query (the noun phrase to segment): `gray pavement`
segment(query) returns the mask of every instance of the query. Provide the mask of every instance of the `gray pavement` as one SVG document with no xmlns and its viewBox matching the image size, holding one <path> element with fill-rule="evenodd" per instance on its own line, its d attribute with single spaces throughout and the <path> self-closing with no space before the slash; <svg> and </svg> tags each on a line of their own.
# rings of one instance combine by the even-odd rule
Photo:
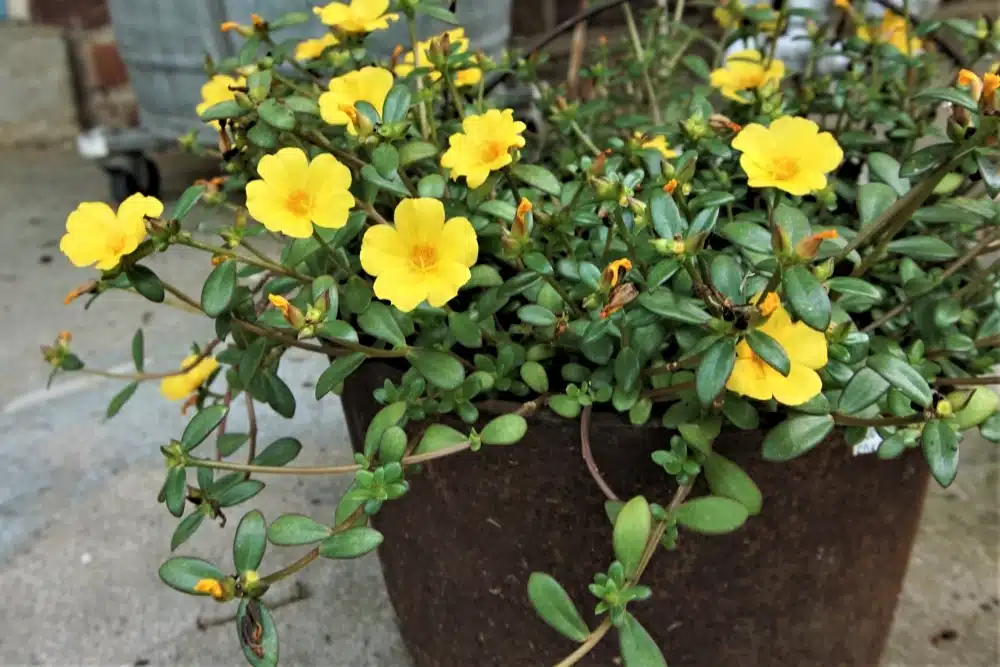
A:
<svg viewBox="0 0 1000 667">
<path fill-rule="evenodd" d="M 64 293 L 90 276 L 70 266 L 57 249 L 65 217 L 78 201 L 103 199 L 107 193 L 103 173 L 69 152 L 0 152 L 0 310 L 5 344 L 0 350 L 0 475 L 0 591 L 0 664 L 175 665 L 243 665 L 232 624 L 210 625 L 229 609 L 172 592 L 158 581 L 155 570 L 167 555 L 174 521 L 154 499 L 164 474 L 158 448 L 165 435 L 179 433 L 184 423 L 176 404 L 161 400 L 156 386 L 144 386 L 116 419 L 105 423 L 102 411 L 120 383 L 75 376 L 42 392 L 47 372 L 37 349 L 63 328 L 74 332 L 74 348 L 94 367 L 109 369 L 129 364 L 128 342 L 137 325 L 145 325 L 150 370 L 175 368 L 190 341 L 210 334 L 210 326 L 197 318 L 126 295 L 104 295 L 86 314 L 80 305 L 62 306 Z M 977 439 L 964 444 L 962 472 L 951 490 L 932 489 L 883 666 L 997 666 L 1000 622 L 1000 522 L 998 488 L 1000 448 Z M 396 632 L 376 559 L 369 557 L 354 562 L 317 564 L 300 577 L 306 598 L 277 609 L 283 665 L 308 665 L 404 667 L 409 664 Z M 295 418 L 288 423 L 264 409 L 260 417 L 263 442 L 288 433 L 306 445 L 301 464 L 345 462 L 351 457 L 340 407 L 335 397 L 313 402 L 311 384 L 323 367 L 305 356 L 292 355 L 282 375 L 301 399 Z M 304 511 L 318 518 L 331 516 L 345 480 L 273 478 L 254 502 L 270 519 L 283 511 Z M 209 267 L 202 253 L 175 251 L 156 257 L 151 266 L 176 283 L 195 291 Z M 228 561 L 234 521 L 224 530 L 205 524 L 193 541 L 178 551 Z M 164 175 L 175 196 L 198 172 L 191 160 L 171 158 Z M 298 557 L 297 549 L 272 549 L 271 566 Z M 287 586 L 268 594 L 281 601 L 295 592 Z M 198 630 L 199 617 L 212 627 Z"/>
</svg>

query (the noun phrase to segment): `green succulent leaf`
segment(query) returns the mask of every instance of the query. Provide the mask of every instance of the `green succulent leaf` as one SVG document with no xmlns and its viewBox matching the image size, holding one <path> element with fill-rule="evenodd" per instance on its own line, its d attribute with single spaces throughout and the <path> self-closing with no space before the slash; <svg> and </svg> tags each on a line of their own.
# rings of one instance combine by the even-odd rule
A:
<svg viewBox="0 0 1000 667">
<path fill-rule="evenodd" d="M 539 616 L 551 627 L 567 638 L 577 642 L 584 642 L 589 634 L 589 629 L 564 588 L 550 575 L 534 571 L 529 577 L 528 586 L 528 597 Z"/>
</svg>

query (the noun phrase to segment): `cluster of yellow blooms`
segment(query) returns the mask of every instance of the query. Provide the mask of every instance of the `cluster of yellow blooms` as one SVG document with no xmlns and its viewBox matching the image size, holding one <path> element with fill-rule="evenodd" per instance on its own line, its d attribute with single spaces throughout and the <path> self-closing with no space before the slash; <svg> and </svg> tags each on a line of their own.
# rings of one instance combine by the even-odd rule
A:
<svg viewBox="0 0 1000 667">
<path fill-rule="evenodd" d="M 476 232 L 466 217 L 446 218 L 443 202 L 429 198 L 408 198 L 396 205 L 392 224 L 374 224 L 364 233 L 360 255 L 361 267 L 374 278 L 374 294 L 406 313 L 425 301 L 436 308 L 445 305 L 468 281 L 479 254 Z M 324 153 L 311 158 L 300 148 L 286 147 L 258 160 L 258 178 L 245 186 L 249 214 L 271 231 L 303 239 L 313 235 L 313 226 L 334 229 L 344 226 L 354 205 L 351 170 L 332 155 Z M 731 144 L 741 153 L 740 162 L 753 188 L 773 187 L 798 196 L 826 187 L 826 174 L 838 166 L 844 155 L 834 138 L 807 118 L 781 117 L 766 127 L 753 123 L 741 129 Z M 784 377 L 753 354 L 746 342 L 740 344 L 738 361 L 728 385 L 732 391 L 759 399 L 772 398 L 791 405 L 806 401 L 821 390 L 815 370 L 826 364 L 824 335 L 792 320 L 771 294 L 763 305 L 770 316 L 763 330 L 784 345 L 792 362 L 792 373 Z M 134 251 L 146 236 L 146 220 L 162 216 L 163 205 L 154 198 L 135 194 L 123 202 L 116 213 L 104 203 L 83 203 L 69 216 L 60 247 L 74 265 L 113 269 L 123 257 Z M 479 188 L 490 175 L 513 163 L 515 150 L 524 147 L 525 124 L 514 119 L 513 109 L 494 110 L 464 118 L 461 131 L 450 136 L 440 162 L 454 180 L 464 178 L 469 188 Z M 349 134 L 356 134 L 354 105 L 363 99 L 380 112 L 395 79 L 391 71 L 376 67 L 365 67 L 333 79 L 318 100 L 322 117 L 328 124 L 344 126 Z M 737 100 L 739 91 L 757 90 L 781 80 L 784 69 L 779 60 L 764 64 L 758 51 L 731 55 L 723 69 L 712 73 L 712 81 L 726 96 Z M 385 14 L 386 0 L 355 0 L 349 6 L 336 3 L 317 10 L 323 21 L 349 33 L 384 28 L 395 15 Z M 162 392 L 173 400 L 193 393 L 219 366 L 215 359 L 191 357 L 181 363 L 186 372 L 163 381 Z M 219 75 L 206 85 L 200 110 L 232 96 L 240 80 Z M 634 138 L 641 147 L 656 150 L 666 159 L 677 156 L 663 137 L 638 135 Z M 422 66 L 428 50 L 422 44 L 416 62 Z M 412 68 L 412 59 L 395 70 Z M 459 43 L 465 35 L 455 33 L 452 38 Z"/>
</svg>

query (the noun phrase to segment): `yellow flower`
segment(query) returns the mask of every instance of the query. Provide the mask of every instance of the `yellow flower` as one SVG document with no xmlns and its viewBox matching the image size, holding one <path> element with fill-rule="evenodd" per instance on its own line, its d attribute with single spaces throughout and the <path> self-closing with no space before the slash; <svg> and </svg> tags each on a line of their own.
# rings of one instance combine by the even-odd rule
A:
<svg viewBox="0 0 1000 667">
<path fill-rule="evenodd" d="M 822 382 L 816 371 L 827 364 L 827 343 L 824 333 L 817 331 L 802 323 L 793 323 L 788 313 L 779 303 L 773 310 L 769 318 L 758 330 L 768 335 L 782 345 L 790 361 L 789 375 L 784 376 L 756 355 L 744 339 L 737 344 L 737 358 L 726 387 L 735 393 L 759 400 L 768 400 L 772 398 L 787 405 L 801 405 L 822 392 Z"/>
<path fill-rule="evenodd" d="M 100 202 L 82 202 L 66 219 L 66 233 L 61 239 L 59 248 L 76 267 L 94 266 L 103 271 L 114 269 L 122 257 L 133 252 L 146 237 L 145 217 L 158 218 L 163 213 L 163 205 L 158 199 L 137 193 L 130 196 L 121 203 L 116 214 L 107 204 Z"/>
<path fill-rule="evenodd" d="M 743 50 L 727 56 L 724 68 L 713 70 L 710 76 L 710 82 L 713 87 L 718 88 L 724 96 L 738 102 L 745 103 L 751 101 L 740 92 L 752 90 L 761 91 L 769 87 L 776 87 L 785 74 L 784 62 L 773 58 L 765 70 L 762 54 L 756 50 Z"/>
<path fill-rule="evenodd" d="M 210 107 L 225 101 L 229 101 L 235 98 L 235 88 L 245 87 L 246 81 L 244 77 L 235 78 L 227 75 L 215 75 L 201 87 L 202 102 L 196 106 L 196 112 L 199 116 Z M 220 127 L 218 121 L 208 121 L 216 128 Z"/>
<path fill-rule="evenodd" d="M 665 136 L 659 135 L 649 138 L 645 137 L 641 132 L 635 132 L 635 139 L 641 142 L 640 146 L 644 149 L 654 149 L 660 152 L 664 159 L 668 159 L 673 158 L 678 156 L 677 151 L 670 149 Z"/>
<path fill-rule="evenodd" d="M 161 392 L 169 401 L 181 400 L 194 393 L 220 365 L 215 358 L 208 356 L 198 362 L 199 355 L 190 355 L 182 361 L 180 367 L 183 372 L 163 379 L 161 383 Z"/>
<path fill-rule="evenodd" d="M 287 146 L 274 154 L 262 157 L 256 167 L 261 179 L 252 181 L 246 185 L 247 207 L 250 214 L 270 231 L 279 232 L 294 238 L 307 238 L 313 234 L 313 224 L 319 227 L 336 229 L 344 226 L 355 199 L 349 190 L 352 179 L 350 170 L 330 154 L 320 154 L 310 161 L 303 150 Z"/>
<path fill-rule="evenodd" d="M 467 116 L 462 123 L 463 132 L 454 134 L 449 137 L 449 148 L 441 158 L 441 165 L 451 170 L 451 180 L 457 180 L 461 176 L 465 176 L 469 188 L 475 189 L 483 184 L 491 172 L 501 169 L 513 161 L 509 149 L 524 147 L 525 139 L 520 135 L 526 128 L 525 123 L 513 120 L 513 109 L 498 110 L 492 109 L 481 115 Z"/>
<path fill-rule="evenodd" d="M 991 71 L 986 72 L 981 80 L 975 72 L 963 68 L 958 74 L 956 84 L 961 87 L 967 88 L 971 96 L 975 101 L 980 102 L 982 107 L 988 110 L 992 109 L 996 100 L 996 94 L 1000 86 L 1000 64 L 993 66 Z"/>
<path fill-rule="evenodd" d="M 224 593 L 220 581 L 213 579 L 200 579 L 194 587 L 194 591 L 200 593 L 207 594 L 217 600 L 220 600 L 224 598 Z"/>
<path fill-rule="evenodd" d="M 347 33 L 365 33 L 388 28 L 391 21 L 396 21 L 400 16 L 396 13 L 387 13 L 390 0 L 350 0 L 349 4 L 334 2 L 322 7 L 315 7 L 314 12 L 324 24 L 335 27 Z"/>
<path fill-rule="evenodd" d="M 432 306 L 440 307 L 457 295 L 458 291 L 470 278 L 470 268 L 475 264 L 478 254 L 478 240 L 471 224 L 465 217 L 456 217 L 445 221 L 444 205 L 438 200 L 430 198 L 403 199 L 395 209 L 394 225 L 377 225 L 368 229 L 363 238 L 360 258 L 363 269 L 375 277 L 374 292 L 378 298 L 390 301 L 400 311 L 409 312 L 425 300 Z"/>
<path fill-rule="evenodd" d="M 850 0 L 834 0 L 834 3 L 837 7 L 845 10 L 851 8 Z"/>
<path fill-rule="evenodd" d="M 865 24 L 859 24 L 856 30 L 856 36 L 863 41 L 888 44 L 906 55 L 910 55 L 922 49 L 922 42 L 919 38 L 911 37 L 907 45 L 907 21 L 901 16 L 890 11 L 886 11 L 879 26 L 875 28 L 874 34 Z M 912 34 L 912 28 L 908 31 Z"/>
<path fill-rule="evenodd" d="M 613 287 L 617 285 L 620 279 L 632 269 L 632 262 L 627 258 L 622 258 L 613 261 L 606 266 L 602 273 L 602 282 L 609 287 Z"/>
<path fill-rule="evenodd" d="M 445 36 L 450 46 L 459 45 L 452 53 L 465 53 L 469 47 L 469 40 L 465 35 L 464 28 L 456 28 L 431 39 L 417 43 L 417 64 L 414 66 L 414 55 L 412 51 L 405 54 L 402 61 L 393 69 L 397 76 L 404 77 L 411 73 L 416 67 L 425 68 L 431 68 L 429 57 L 432 43 L 436 41 L 440 42 Z M 465 69 L 455 72 L 455 84 L 459 87 L 479 84 L 483 74 L 478 66 Z M 431 81 L 437 81 L 442 76 L 441 72 L 434 70 L 428 74 Z"/>
<path fill-rule="evenodd" d="M 775 187 L 793 195 L 800 196 L 825 187 L 827 183 L 826 174 L 836 168 L 843 159 L 843 151 L 829 132 L 819 132 L 818 124 L 805 118 L 786 116 L 774 120 L 768 128 L 755 123 L 748 124 L 733 140 L 732 147 L 742 152 L 739 163 L 748 176 L 748 184 L 753 188 Z"/>
<path fill-rule="evenodd" d="M 393 75 L 389 70 L 368 66 L 333 79 L 329 83 L 328 91 L 320 96 L 318 101 L 322 119 L 327 123 L 333 125 L 346 125 L 349 134 L 357 135 L 357 128 L 350 115 L 343 110 L 342 106 L 354 107 L 359 101 L 365 101 L 372 105 L 381 116 L 386 97 L 393 84 Z"/>
<path fill-rule="evenodd" d="M 294 55 L 295 59 L 301 61 L 314 60 L 320 57 L 326 49 L 338 45 L 339 41 L 332 33 L 328 33 L 319 38 L 304 40 L 296 45 Z"/>
</svg>

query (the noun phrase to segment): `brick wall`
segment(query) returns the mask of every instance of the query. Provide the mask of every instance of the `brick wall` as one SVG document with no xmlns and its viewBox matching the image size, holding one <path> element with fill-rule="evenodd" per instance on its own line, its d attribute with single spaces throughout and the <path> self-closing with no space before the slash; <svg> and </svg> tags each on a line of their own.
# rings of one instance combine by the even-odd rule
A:
<svg viewBox="0 0 1000 667">
<path fill-rule="evenodd" d="M 104 125 L 115 127 L 135 126 L 139 119 L 134 95 L 129 84 L 127 70 L 119 55 L 114 39 L 106 0 L 29 0 L 30 20 L 35 23 L 57 26 L 65 29 L 70 46 L 81 121 L 85 126 Z"/>
</svg>

